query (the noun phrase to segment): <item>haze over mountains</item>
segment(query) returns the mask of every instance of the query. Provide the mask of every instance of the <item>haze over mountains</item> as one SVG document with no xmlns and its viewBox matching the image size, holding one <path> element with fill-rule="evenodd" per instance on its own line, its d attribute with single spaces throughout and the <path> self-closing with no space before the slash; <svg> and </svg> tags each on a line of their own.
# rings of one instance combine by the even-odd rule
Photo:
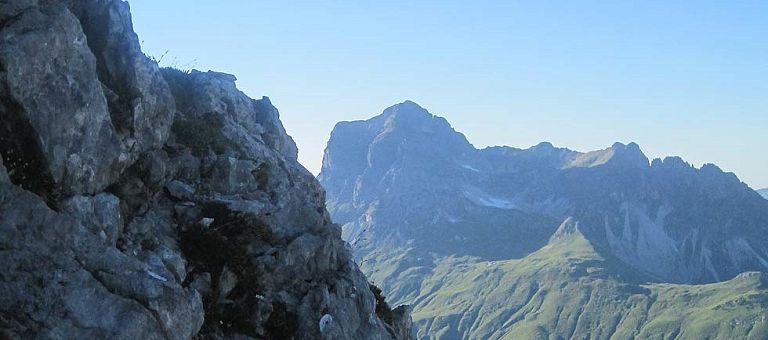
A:
<svg viewBox="0 0 768 340">
<path fill-rule="evenodd" d="M 768 200 L 768 188 L 763 188 L 765 189 L 760 189 L 756 191 Z"/>
<path fill-rule="evenodd" d="M 768 337 L 765 311 L 768 306 L 764 271 L 768 270 L 768 202 L 734 176 L 709 163 L 697 169 L 676 156 L 649 161 L 638 145 L 617 143 L 605 149 L 583 153 L 542 143 L 528 149 L 496 147 L 477 150 L 443 118 L 435 116 L 408 100 L 367 121 L 339 122 L 330 137 L 319 179 L 327 191 L 328 207 L 335 221 L 343 225 L 343 237 L 351 243 L 362 270 L 379 284 L 393 301 L 413 303 L 419 337 L 478 338 L 528 335 L 521 338 L 698 338 L 709 333 L 721 337 Z"/>
</svg>

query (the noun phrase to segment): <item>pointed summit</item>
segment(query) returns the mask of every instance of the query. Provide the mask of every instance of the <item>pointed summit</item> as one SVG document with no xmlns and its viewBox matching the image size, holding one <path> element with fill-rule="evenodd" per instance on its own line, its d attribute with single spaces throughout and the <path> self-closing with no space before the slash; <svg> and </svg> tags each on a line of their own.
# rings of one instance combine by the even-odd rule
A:
<svg viewBox="0 0 768 340">
<path fill-rule="evenodd" d="M 406 101 L 393 105 L 385 109 L 379 117 L 384 119 L 392 125 L 395 121 L 401 121 L 406 122 L 409 124 L 427 124 L 434 116 L 429 111 L 412 101 L 406 99 Z"/>
<path fill-rule="evenodd" d="M 620 163 L 623 165 L 628 165 L 638 167 L 649 167 L 649 160 L 642 151 L 639 146 L 639 145 L 634 142 L 624 145 L 623 143 L 617 142 L 610 148 L 613 152 L 612 162 Z"/>
<path fill-rule="evenodd" d="M 570 238 L 575 236 L 579 236 L 584 237 L 579 227 L 579 222 L 574 218 L 569 216 L 563 221 L 550 238 L 549 243 L 550 244 L 566 241 Z"/>
<path fill-rule="evenodd" d="M 390 183 L 392 179 L 383 177 L 399 173 L 405 168 L 417 168 L 425 171 L 413 176 L 438 179 L 434 174 L 443 172 L 447 169 L 455 168 L 457 164 L 471 164 L 468 159 L 476 150 L 467 140 L 464 135 L 454 130 L 446 119 L 432 114 L 414 102 L 407 100 L 387 108 L 379 115 L 364 121 L 340 122 L 333 130 L 324 155 L 323 165 L 319 177 L 327 186 L 330 195 L 363 201 L 374 196 L 379 188 L 371 183 Z M 397 180 L 408 181 L 417 181 L 406 176 L 398 176 Z M 354 181 L 347 181 L 349 177 L 361 178 Z"/>
<path fill-rule="evenodd" d="M 401 103 L 393 105 L 392 107 L 397 107 L 414 108 L 425 111 L 427 110 L 425 109 L 418 104 L 410 100 L 406 100 Z"/>
<path fill-rule="evenodd" d="M 426 114 L 431 115 L 426 109 L 414 102 L 409 100 L 405 100 L 405 101 L 391 106 L 387 108 L 383 111 L 383 115 L 388 115 L 400 113 L 407 113 Z"/>
<path fill-rule="evenodd" d="M 462 134 L 455 131 L 448 121 L 444 118 L 433 114 L 413 101 L 407 100 L 401 103 L 388 107 L 379 115 L 367 121 L 369 128 L 378 129 L 376 140 L 381 140 L 385 138 L 403 138 L 411 140 L 421 140 L 421 143 L 430 145 L 435 143 L 443 147 L 451 147 L 458 152 L 462 149 L 472 148 L 470 144 Z"/>
</svg>

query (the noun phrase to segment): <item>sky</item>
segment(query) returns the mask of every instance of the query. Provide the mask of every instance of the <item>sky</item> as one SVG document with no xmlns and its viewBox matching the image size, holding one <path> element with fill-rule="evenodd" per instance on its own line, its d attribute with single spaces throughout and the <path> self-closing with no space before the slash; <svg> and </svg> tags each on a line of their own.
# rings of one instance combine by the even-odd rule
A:
<svg viewBox="0 0 768 340">
<path fill-rule="evenodd" d="M 697 167 L 712 162 L 755 188 L 768 187 L 768 19 L 768 1 L 377 1 L 131 0 L 135 28 L 146 54 L 162 57 L 162 66 L 227 72 L 238 76 L 238 87 L 251 97 L 269 96 L 281 114 L 281 120 L 298 145 L 300 162 L 316 175 L 320 171 L 323 149 L 336 122 L 371 118 L 395 103 L 410 100 L 445 118 L 478 148 L 500 144 L 525 148 L 543 141 L 581 151 L 603 149 L 616 142 L 637 142 L 649 158 L 678 155 Z"/>
</svg>

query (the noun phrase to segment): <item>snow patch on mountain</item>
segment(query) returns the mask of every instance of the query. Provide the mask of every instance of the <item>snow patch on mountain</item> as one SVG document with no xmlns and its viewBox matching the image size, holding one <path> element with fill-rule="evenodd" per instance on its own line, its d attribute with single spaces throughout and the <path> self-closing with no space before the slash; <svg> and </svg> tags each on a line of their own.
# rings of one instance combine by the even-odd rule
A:
<svg viewBox="0 0 768 340">
<path fill-rule="evenodd" d="M 470 165 L 466 164 L 461 164 L 461 167 L 465 169 L 467 169 L 474 172 L 481 172 L 480 170 Z"/>
<path fill-rule="evenodd" d="M 488 207 L 507 210 L 516 208 L 516 205 L 511 201 L 493 196 L 475 187 L 471 187 L 466 189 L 463 193 L 464 197 L 473 203 L 480 206 Z"/>
</svg>

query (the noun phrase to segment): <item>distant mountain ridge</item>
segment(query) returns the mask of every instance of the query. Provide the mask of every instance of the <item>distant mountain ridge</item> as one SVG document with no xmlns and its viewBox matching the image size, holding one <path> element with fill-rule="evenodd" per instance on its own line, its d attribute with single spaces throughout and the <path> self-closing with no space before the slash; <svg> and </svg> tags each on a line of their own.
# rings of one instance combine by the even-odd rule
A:
<svg viewBox="0 0 768 340">
<path fill-rule="evenodd" d="M 767 199 L 768 199 L 768 188 L 763 188 L 765 189 L 761 189 L 757 190 L 758 193 Z"/>
<path fill-rule="evenodd" d="M 414 317 L 421 334 L 434 334 L 438 328 L 456 333 L 447 338 L 488 337 L 500 326 L 476 328 L 483 316 L 470 313 L 474 304 L 461 304 L 453 294 L 442 306 L 433 306 L 443 291 L 471 284 L 456 277 L 459 273 L 440 271 L 448 263 L 459 268 L 481 264 L 491 267 L 513 261 L 523 264 L 559 239 L 577 230 L 601 264 L 583 277 L 594 278 L 595 273 L 608 273 L 609 282 L 634 285 L 650 282 L 688 284 L 714 283 L 733 279 L 743 272 L 768 270 L 768 242 L 763 235 L 768 231 L 768 203 L 731 173 L 726 173 L 710 163 L 697 169 L 676 156 L 649 161 L 636 143 L 616 143 L 607 149 L 583 153 L 542 143 L 528 149 L 493 147 L 478 150 L 460 133 L 455 131 L 445 119 L 434 115 L 408 100 L 366 121 L 340 122 L 331 134 L 319 179 L 327 191 L 328 207 L 335 221 L 343 225 L 343 237 L 351 243 L 363 271 L 379 282 L 394 301 L 414 302 Z M 482 274 L 470 282 L 490 284 Z M 554 266 L 567 271 L 570 265 L 555 261 Z M 639 333 L 644 326 L 642 322 L 632 329 Z M 503 288 L 517 292 L 521 285 Z M 464 321 L 445 319 L 452 314 Z M 549 332 L 570 338 L 574 334 Z M 475 326 L 462 328 L 463 321 Z M 476 298 L 470 291 L 466 299 Z M 677 331 L 685 324 L 680 320 Z"/>
<path fill-rule="evenodd" d="M 348 223 L 376 207 L 373 233 L 398 231 L 390 236 L 373 238 L 378 241 L 390 238 L 420 242 L 419 229 L 403 229 L 402 219 L 422 225 L 430 223 L 449 230 L 442 236 L 471 238 L 483 231 L 487 237 L 483 242 L 502 243 L 489 248 L 487 244 L 475 251 L 470 245 L 465 254 L 492 259 L 522 256 L 544 245 L 555 228 L 566 218 L 575 217 L 589 227 L 584 231 L 596 246 L 664 282 L 698 283 L 722 281 L 748 270 L 764 270 L 768 261 L 768 242 L 760 236 L 768 222 L 767 204 L 733 174 L 724 172 L 710 163 L 697 169 L 676 156 L 649 162 L 636 143 L 616 143 L 607 149 L 582 153 L 542 143 L 529 149 L 495 147 L 477 150 L 443 118 L 433 116 L 413 102 L 408 101 L 389 108 L 381 115 L 367 121 L 340 123 L 331 135 L 320 177 L 332 205 L 348 205 L 335 209 L 334 216 L 339 223 Z M 515 220 L 531 220 L 531 225 L 516 231 L 529 234 L 534 242 L 521 248 L 514 235 L 504 236 L 494 229 L 498 224 L 476 228 L 466 235 L 447 226 L 459 216 L 465 221 L 475 219 L 486 224 L 489 215 L 521 226 Z M 351 225 L 343 231 L 353 241 L 364 230 Z M 737 225 L 728 219 L 745 211 L 751 211 Z M 424 247 L 440 247 L 431 240 Z"/>
</svg>

